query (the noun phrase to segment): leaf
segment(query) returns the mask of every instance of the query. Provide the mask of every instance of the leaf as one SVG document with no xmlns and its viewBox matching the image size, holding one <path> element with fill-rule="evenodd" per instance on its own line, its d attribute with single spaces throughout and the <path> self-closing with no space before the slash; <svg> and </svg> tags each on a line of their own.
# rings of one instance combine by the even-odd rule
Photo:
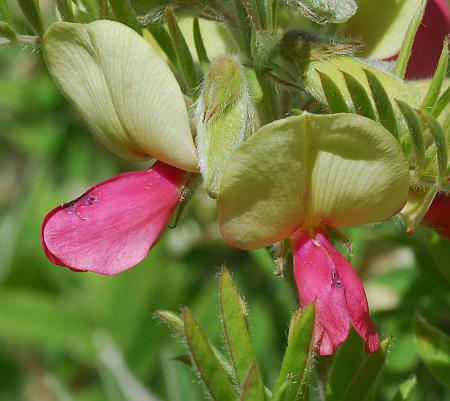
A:
<svg viewBox="0 0 450 401">
<path fill-rule="evenodd" d="M 445 89 L 444 93 L 440 96 L 438 100 L 435 104 L 432 109 L 432 115 L 436 118 L 438 118 L 441 114 L 447 107 L 450 102 L 450 86 Z"/>
<path fill-rule="evenodd" d="M 243 301 L 237 292 L 232 281 L 230 274 L 227 269 L 223 266 L 220 277 L 220 304 L 226 342 L 228 350 L 231 356 L 237 381 L 242 386 L 243 390 L 242 400 L 247 399 L 264 399 L 264 388 L 259 370 L 256 361 L 248 329 L 247 313 Z M 251 395 L 244 396 L 247 391 Z"/>
<path fill-rule="evenodd" d="M 32 27 L 35 32 L 40 36 L 42 36 L 44 32 L 44 29 L 41 17 L 40 9 L 37 0 L 17 0 L 17 4 L 18 3 L 24 15 Z"/>
<path fill-rule="evenodd" d="M 128 26 L 134 30 L 139 33 L 142 31 L 142 28 L 138 20 L 137 20 L 135 12 L 129 0 L 109 0 L 110 5 L 112 10 L 118 21 Z"/>
<path fill-rule="evenodd" d="M 415 37 L 421 22 L 424 14 L 427 1 L 422 1 L 422 3 L 415 13 L 409 25 L 405 35 L 405 38 L 401 46 L 399 54 L 397 58 L 395 69 L 395 73 L 399 78 L 404 79 L 411 54 L 414 42 Z"/>
<path fill-rule="evenodd" d="M 448 39 L 445 39 L 443 45 L 442 51 L 439 60 L 437 68 L 427 92 L 421 104 L 421 108 L 427 110 L 431 110 L 436 103 L 438 99 L 445 78 L 447 74 L 449 52 L 448 49 Z"/>
<path fill-rule="evenodd" d="M 343 23 L 350 19 L 356 12 L 358 7 L 354 0 L 292 0 L 287 4 L 291 4 L 296 7 L 307 17 L 318 23 Z"/>
<path fill-rule="evenodd" d="M 337 86 L 329 76 L 325 73 L 318 71 L 320 78 L 321 83 L 327 102 L 331 114 L 338 113 L 342 113 L 349 112 L 348 107 L 342 94 Z"/>
<path fill-rule="evenodd" d="M 199 22 L 197 17 L 193 21 L 193 33 L 194 41 L 198 59 L 202 67 L 205 69 L 208 64 L 209 64 L 209 60 L 207 54 L 203 41 L 202 37 Z"/>
<path fill-rule="evenodd" d="M 313 303 L 302 310 L 295 313 L 291 321 L 288 338 L 288 345 L 282 363 L 280 372 L 276 382 L 273 397 L 274 400 L 295 401 L 302 390 L 307 379 L 312 362 L 314 342 L 314 337 L 313 339 L 315 320 L 315 304 Z"/>
<path fill-rule="evenodd" d="M 411 395 L 413 391 L 417 385 L 417 378 L 414 376 L 409 379 L 406 380 L 402 383 L 397 391 L 391 401 L 407 401 L 411 399 Z"/>
<path fill-rule="evenodd" d="M 344 71 L 342 71 L 345 81 L 353 103 L 354 108 L 357 114 L 361 115 L 375 121 L 377 120 L 372 104 L 371 100 L 368 95 L 364 87 L 353 76 L 349 74 Z"/>
<path fill-rule="evenodd" d="M 93 21 L 98 20 L 100 17 L 100 12 L 97 0 L 78 0 L 84 7 L 92 22 Z"/>
<path fill-rule="evenodd" d="M 423 317 L 416 315 L 413 321 L 414 341 L 415 339 L 416 351 L 418 352 L 419 356 L 433 377 L 449 388 L 450 388 L 450 337 L 441 331 L 427 323 Z"/>
<path fill-rule="evenodd" d="M 176 80 L 169 68 L 144 38 L 129 28 L 117 22 L 102 20 L 87 24 L 56 23 L 49 28 L 44 37 L 43 52 L 47 66 L 53 78 L 66 96 L 82 115 L 99 141 L 118 156 L 134 160 L 146 160 L 153 157 L 173 166 L 189 171 L 197 171 L 197 158 L 183 96 Z"/>
<path fill-rule="evenodd" d="M 12 42 L 15 42 L 17 39 L 17 35 L 16 33 L 11 26 L 11 25 L 3 21 L 0 21 L 0 37 L 3 37 L 7 39 Z"/>
<path fill-rule="evenodd" d="M 265 401 L 265 395 L 264 388 L 258 368 L 256 364 L 251 366 L 246 379 L 243 386 L 240 401 Z"/>
<path fill-rule="evenodd" d="M 4 20 L 5 22 L 11 26 L 13 25 L 13 23 L 10 10 L 8 5 L 7 0 L 0 0 L 0 18 Z"/>
<path fill-rule="evenodd" d="M 342 397 L 340 401 L 351 401 L 358 400 L 363 401 L 368 399 L 368 397 L 375 387 L 382 370 L 385 365 L 386 358 L 392 343 L 390 338 L 382 342 L 380 349 L 378 352 L 368 355 L 366 359 L 354 377 L 352 381 Z"/>
<path fill-rule="evenodd" d="M 355 330 L 351 330 L 350 334 L 346 341 L 340 347 L 334 359 L 327 388 L 327 394 L 326 401 L 339 401 L 345 392 L 361 365 L 364 355 L 364 347 L 363 343 Z"/>
<path fill-rule="evenodd" d="M 408 132 L 411 136 L 414 153 L 416 158 L 416 162 L 419 173 L 419 177 L 424 171 L 425 165 L 425 148 L 424 135 L 421 124 L 415 111 L 405 102 L 401 100 L 396 99 L 396 102 L 404 117 L 407 123 L 409 129 Z"/>
<path fill-rule="evenodd" d="M 65 21 L 70 22 L 74 22 L 74 16 L 72 6 L 72 1 L 70 0 L 56 0 L 56 5 L 57 3 L 58 10 L 64 22 Z"/>
<path fill-rule="evenodd" d="M 375 76 L 383 87 L 390 100 L 399 99 L 404 101 L 413 107 L 419 107 L 421 98 L 415 87 L 407 84 L 391 74 L 378 70 L 358 59 L 348 56 L 338 56 L 314 61 L 312 61 L 307 65 L 304 76 L 306 86 L 315 99 L 323 103 L 327 102 L 320 79 L 319 72 L 327 74 L 333 81 L 341 93 L 347 105 L 352 105 L 352 98 L 344 76 L 351 76 L 358 84 L 353 85 L 358 87 L 362 86 L 367 94 L 372 92 L 371 91 L 366 75 L 368 71 Z M 408 129 L 403 122 L 402 114 L 398 108 L 394 107 L 397 122 L 399 122 L 399 127 L 400 133 Z M 369 110 L 365 115 L 370 115 L 372 119 L 374 114 Z M 369 109 L 367 98 L 365 103 Z M 355 89 L 362 93 L 361 88 Z M 361 96 L 365 96 L 363 92 Z"/>
<path fill-rule="evenodd" d="M 218 214 L 221 231 L 227 242 L 241 249 L 253 249 L 269 245 L 287 238 L 305 223 L 311 226 L 323 222 L 332 227 L 351 226 L 383 220 L 395 214 L 406 202 L 410 180 L 408 164 L 398 143 L 383 126 L 366 118 L 352 114 L 319 115 L 304 114 L 276 121 L 263 127 L 249 138 L 242 146 L 235 151 L 224 170 L 218 196 Z"/>
<path fill-rule="evenodd" d="M 365 70 L 366 75 L 372 94 L 376 107 L 378 114 L 379 120 L 386 129 L 391 132 L 396 140 L 399 140 L 399 133 L 398 129 L 396 116 L 391 102 L 387 93 L 380 81 L 377 77 L 373 72 L 369 70 Z"/>
<path fill-rule="evenodd" d="M 417 110 L 419 114 L 423 120 L 428 126 L 436 146 L 437 158 L 439 177 L 440 181 L 443 182 L 447 180 L 448 149 L 447 139 L 445 133 L 443 129 L 437 120 L 429 113 L 425 111 L 421 110 Z"/>
<path fill-rule="evenodd" d="M 164 13 L 167 24 L 172 41 L 178 60 L 178 64 L 182 73 L 188 88 L 188 89 L 192 95 L 196 94 L 199 84 L 199 78 L 197 74 L 194 62 L 189 48 L 179 27 L 175 16 L 171 8 L 167 7 Z"/>
<path fill-rule="evenodd" d="M 201 330 L 190 311 L 186 307 L 183 314 L 185 337 L 190 351 L 192 360 L 197 370 L 209 396 L 216 401 L 235 401 L 235 396 L 234 389 L 217 357 L 215 355 L 208 340 L 205 335 Z"/>
<path fill-rule="evenodd" d="M 344 35 L 359 38 L 365 45 L 363 49 L 363 55 L 369 58 L 378 59 L 386 59 L 395 56 L 399 51 L 405 39 L 406 33 L 415 14 L 422 4 L 423 0 L 401 0 L 394 2 L 391 0 L 360 0 L 358 3 L 358 11 L 354 17 L 345 25 L 345 30 Z"/>
</svg>

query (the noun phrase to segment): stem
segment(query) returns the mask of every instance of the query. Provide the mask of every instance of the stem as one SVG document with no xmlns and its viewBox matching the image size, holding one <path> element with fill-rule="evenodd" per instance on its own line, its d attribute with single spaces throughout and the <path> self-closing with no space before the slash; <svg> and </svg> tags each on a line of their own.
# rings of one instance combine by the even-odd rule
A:
<svg viewBox="0 0 450 401">
<path fill-rule="evenodd" d="M 5 45 L 13 44 L 17 45 L 27 45 L 36 46 L 39 42 L 39 37 L 37 36 L 23 35 L 18 35 L 16 40 L 15 41 L 11 41 L 11 40 L 6 38 L 0 37 L 0 46 Z"/>
</svg>

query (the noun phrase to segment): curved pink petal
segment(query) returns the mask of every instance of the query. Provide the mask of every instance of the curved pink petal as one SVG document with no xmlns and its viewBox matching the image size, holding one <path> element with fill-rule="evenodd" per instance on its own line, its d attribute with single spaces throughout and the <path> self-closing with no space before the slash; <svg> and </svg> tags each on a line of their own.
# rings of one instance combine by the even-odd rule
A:
<svg viewBox="0 0 450 401">
<path fill-rule="evenodd" d="M 181 190 L 189 178 L 188 173 L 157 161 L 149 170 L 121 174 L 96 185 L 76 200 L 56 208 L 45 217 L 41 232 L 43 247 L 47 256 L 53 263 L 81 271 L 88 271 L 110 275 L 119 273 L 134 266 L 143 260 L 162 232 L 180 200 Z"/>
<path fill-rule="evenodd" d="M 416 36 L 413 47 L 411 56 L 406 73 L 406 79 L 421 79 L 430 77 L 434 74 L 440 55 L 445 37 L 450 33 L 450 12 L 448 4 L 446 0 L 428 0 L 424 16 Z"/>
<path fill-rule="evenodd" d="M 325 248 L 320 241 L 312 240 L 308 234 L 301 233 L 292 239 L 294 254 L 294 273 L 302 307 L 306 306 L 316 300 L 316 323 L 315 340 L 321 355 L 332 355 L 349 334 L 349 319 L 344 290 L 340 285 L 336 273 L 336 267 Z"/>
<path fill-rule="evenodd" d="M 379 338 L 375 326 L 370 318 L 368 304 L 364 288 L 356 272 L 347 260 L 336 250 L 322 233 L 318 233 L 317 235 L 323 245 L 327 250 L 335 265 L 338 273 L 339 279 L 345 292 L 345 296 L 348 313 L 356 330 L 366 343 L 366 351 L 371 353 L 379 350 Z"/>
</svg>

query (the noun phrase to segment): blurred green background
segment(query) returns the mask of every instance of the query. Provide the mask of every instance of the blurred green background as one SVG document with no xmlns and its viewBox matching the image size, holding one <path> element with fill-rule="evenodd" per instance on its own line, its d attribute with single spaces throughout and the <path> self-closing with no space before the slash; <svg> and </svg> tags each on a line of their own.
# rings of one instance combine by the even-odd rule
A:
<svg viewBox="0 0 450 401">
<path fill-rule="evenodd" d="M 190 307 L 216 345 L 222 346 L 218 301 L 217 274 L 223 262 L 229 267 L 248 306 L 255 348 L 266 382 L 273 383 L 283 354 L 288 324 L 292 311 L 298 307 L 295 293 L 286 279 L 275 277 L 273 264 L 266 251 L 242 252 L 228 247 L 220 237 L 215 217 L 214 203 L 200 195 L 195 197 L 177 228 L 168 230 L 146 260 L 134 269 L 114 277 L 99 276 L 88 273 L 77 273 L 50 264 L 42 253 L 40 242 L 40 224 L 46 213 L 60 203 L 73 199 L 95 183 L 124 171 L 142 168 L 144 165 L 130 165 L 110 155 L 94 142 L 80 118 L 67 103 L 48 77 L 38 53 L 32 50 L 3 47 L 0 51 L 0 401 L 72 401 L 152 401 L 194 401 L 203 399 L 199 381 L 187 367 L 173 358 L 186 351 L 153 316 L 156 309 L 179 310 L 184 304 Z M 419 308 L 432 324 L 450 333 L 450 242 L 423 228 L 412 238 L 405 238 L 403 227 L 393 222 L 376 226 L 348 230 L 353 243 L 352 262 L 364 279 L 373 315 L 382 337 L 393 335 L 394 343 L 376 400 L 389 399 L 402 381 L 416 373 L 420 385 L 413 395 L 414 400 L 441 401 L 450 400 L 450 392 L 433 379 L 419 360 L 414 347 L 410 320 Z M 332 358 L 322 358 L 316 362 L 319 368 L 327 369 Z"/>
</svg>

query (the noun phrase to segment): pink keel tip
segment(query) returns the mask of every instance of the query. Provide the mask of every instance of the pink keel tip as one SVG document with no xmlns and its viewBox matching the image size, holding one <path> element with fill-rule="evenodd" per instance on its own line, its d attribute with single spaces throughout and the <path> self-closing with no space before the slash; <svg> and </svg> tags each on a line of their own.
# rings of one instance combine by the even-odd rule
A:
<svg viewBox="0 0 450 401">
<path fill-rule="evenodd" d="M 316 320 L 315 341 L 321 355 L 332 355 L 345 340 L 349 333 L 351 320 L 356 330 L 365 342 L 367 352 L 371 353 L 379 351 L 379 338 L 374 325 L 369 315 L 368 305 L 364 289 L 358 276 L 348 261 L 338 252 L 334 248 L 323 233 L 319 232 L 314 240 L 308 234 L 303 232 L 291 239 L 293 243 L 294 255 L 294 273 L 302 307 L 306 306 L 316 300 Z"/>
<path fill-rule="evenodd" d="M 127 270 L 141 262 L 158 239 L 179 202 L 182 188 L 189 178 L 189 174 L 158 161 L 149 170 L 125 173 L 109 179 L 91 188 L 83 195 L 75 200 L 54 209 L 44 219 L 41 231 L 42 242 L 45 253 L 51 262 L 78 271 L 89 271 L 102 274 L 111 275 Z"/>
</svg>

